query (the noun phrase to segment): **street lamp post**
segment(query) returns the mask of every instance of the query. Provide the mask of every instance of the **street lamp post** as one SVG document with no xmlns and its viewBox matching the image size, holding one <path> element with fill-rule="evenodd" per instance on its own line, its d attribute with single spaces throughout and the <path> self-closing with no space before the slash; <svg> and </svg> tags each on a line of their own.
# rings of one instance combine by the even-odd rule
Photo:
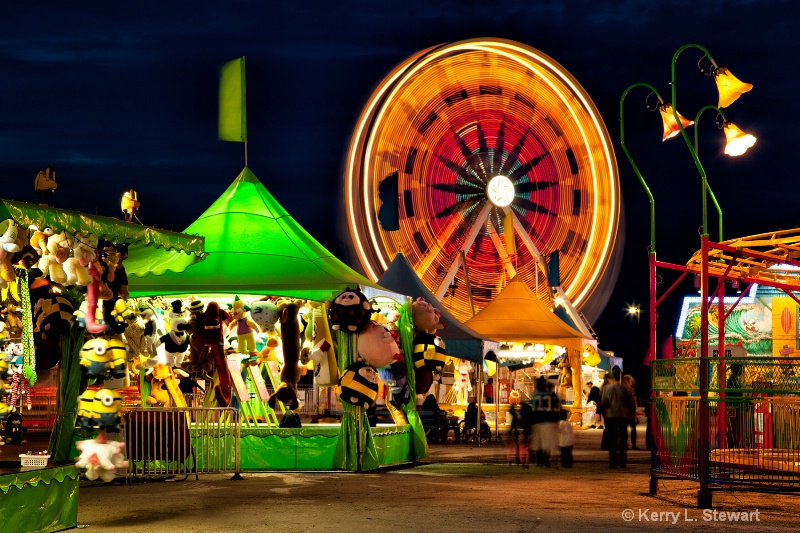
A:
<svg viewBox="0 0 800 533">
<path fill-rule="evenodd" d="M 709 429 L 708 380 L 708 254 L 709 247 L 707 213 L 707 196 L 711 196 L 719 215 L 719 237 L 722 241 L 722 213 L 716 198 L 710 188 L 705 170 L 697 155 L 697 127 L 695 127 L 695 140 L 694 145 L 684 129 L 698 121 L 701 114 L 708 109 L 715 108 L 723 120 L 723 126 L 728 142 L 725 153 L 729 155 L 739 155 L 755 143 L 755 138 L 744 134 L 726 119 L 720 108 L 728 107 L 742 94 L 750 90 L 752 85 L 739 81 L 727 69 L 718 66 L 708 51 L 702 45 L 688 44 L 679 48 L 673 55 L 671 67 L 671 102 L 666 104 L 653 86 L 643 83 L 635 83 L 624 90 L 620 102 L 620 143 L 626 156 L 643 186 L 650 201 L 650 216 L 651 226 L 649 251 L 650 291 L 649 317 L 650 331 L 649 348 L 655 360 L 656 326 L 656 267 L 654 197 L 625 145 L 624 128 L 624 101 L 628 93 L 636 87 L 646 87 L 657 97 L 664 125 L 663 141 L 680 134 L 683 138 L 701 177 L 702 186 L 701 267 L 701 341 L 699 377 L 700 385 L 699 426 L 699 455 L 700 489 L 698 493 L 698 506 L 710 509 L 711 497 L 707 482 L 708 478 Z M 679 114 L 676 99 L 676 61 L 680 54 L 688 48 L 697 48 L 704 53 L 697 65 L 707 57 L 711 65 L 708 75 L 713 75 L 719 91 L 719 106 L 706 106 L 699 111 L 694 122 L 687 120 Z M 721 318 L 720 346 L 724 345 L 723 323 Z M 651 472 L 651 493 L 654 493 L 654 478 Z M 628 311 L 637 315 L 637 324 L 639 319 L 639 311 Z M 724 295 L 720 289 L 720 307 Z M 723 307 L 720 311 L 720 317 L 724 316 Z M 655 417 L 651 417 L 651 422 L 655 424 Z M 668 122 L 669 114 L 673 119 Z"/>
<path fill-rule="evenodd" d="M 628 309 L 628 315 L 635 315 L 637 320 L 637 325 L 638 327 L 639 323 L 641 311 L 640 307 L 637 305 L 630 305 Z"/>
</svg>

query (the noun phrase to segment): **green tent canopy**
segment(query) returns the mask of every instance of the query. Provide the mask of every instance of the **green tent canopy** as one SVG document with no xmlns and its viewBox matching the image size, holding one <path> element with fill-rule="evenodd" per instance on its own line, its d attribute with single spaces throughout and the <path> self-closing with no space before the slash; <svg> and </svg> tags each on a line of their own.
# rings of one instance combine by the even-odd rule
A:
<svg viewBox="0 0 800 533">
<path fill-rule="evenodd" d="M 66 231 L 74 235 L 78 231 L 92 234 L 115 243 L 124 243 L 129 245 L 129 255 L 124 264 L 128 275 L 133 277 L 147 274 L 158 275 L 168 271 L 180 272 L 203 257 L 204 238 L 197 235 L 189 235 L 128 222 L 108 217 L 9 200 L 0 200 L 0 219 L 12 218 L 17 224 L 26 227 L 34 225 L 40 228 L 49 227 L 56 231 Z"/>
<path fill-rule="evenodd" d="M 326 300 L 350 286 L 382 288 L 359 274 L 335 257 L 304 230 L 283 208 L 246 166 L 233 183 L 185 232 L 205 236 L 205 250 L 208 254 L 208 258 L 179 274 L 167 273 L 162 276 L 150 275 L 130 280 L 129 289 L 132 297 L 156 295 L 228 295 L 238 293 L 292 297 L 320 301 Z"/>
</svg>

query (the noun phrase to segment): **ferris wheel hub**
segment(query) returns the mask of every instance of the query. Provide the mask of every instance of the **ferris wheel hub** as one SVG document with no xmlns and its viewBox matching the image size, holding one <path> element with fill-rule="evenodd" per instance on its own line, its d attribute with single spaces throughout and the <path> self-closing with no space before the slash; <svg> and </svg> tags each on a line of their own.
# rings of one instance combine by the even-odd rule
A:
<svg viewBox="0 0 800 533">
<path fill-rule="evenodd" d="M 497 207 L 504 207 L 509 205 L 513 202 L 515 195 L 515 189 L 513 184 L 509 178 L 503 175 L 497 175 L 491 179 L 487 185 L 485 193 L 490 202 Z"/>
</svg>

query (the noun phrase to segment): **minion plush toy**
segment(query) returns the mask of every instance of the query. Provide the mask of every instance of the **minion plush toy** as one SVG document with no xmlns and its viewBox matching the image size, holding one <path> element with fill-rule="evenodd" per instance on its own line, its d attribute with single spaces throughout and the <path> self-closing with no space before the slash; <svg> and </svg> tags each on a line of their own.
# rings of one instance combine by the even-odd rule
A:
<svg viewBox="0 0 800 533">
<path fill-rule="evenodd" d="M 76 427 L 83 429 L 88 429 L 97 425 L 96 418 L 94 411 L 94 402 L 96 391 L 91 389 L 88 389 L 79 396 L 76 420 Z"/>
<path fill-rule="evenodd" d="M 94 419 L 99 427 L 111 433 L 119 433 L 120 414 L 122 401 L 122 395 L 115 390 L 105 389 L 100 389 L 95 394 L 93 404 L 93 411 Z"/>
<path fill-rule="evenodd" d="M 341 377 L 336 388 L 336 393 L 341 401 L 350 404 L 367 408 L 371 407 L 375 402 L 378 392 L 378 376 L 374 368 L 361 361 L 350 364 Z"/>
</svg>

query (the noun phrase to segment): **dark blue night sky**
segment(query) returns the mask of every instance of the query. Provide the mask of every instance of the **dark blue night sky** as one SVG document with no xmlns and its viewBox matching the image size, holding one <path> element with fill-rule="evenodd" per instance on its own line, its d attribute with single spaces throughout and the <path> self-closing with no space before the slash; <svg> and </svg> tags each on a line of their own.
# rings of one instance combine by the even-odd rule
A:
<svg viewBox="0 0 800 533">
<path fill-rule="evenodd" d="M 725 237 L 736 237 L 796 226 L 799 185 L 791 165 L 797 150 L 791 128 L 800 121 L 794 101 L 800 10 L 792 1 L 503 1 L 304 2 L 300 4 L 267 2 L 89 2 L 6 2 L 0 9 L 0 175 L 3 198 L 34 202 L 33 177 L 47 165 L 57 168 L 59 187 L 54 203 L 60 207 L 119 217 L 120 193 L 135 186 L 143 203 L 139 217 L 145 224 L 182 231 L 216 199 L 244 167 L 243 145 L 216 140 L 218 71 L 223 62 L 241 56 L 247 57 L 249 166 L 287 211 L 326 247 L 346 260 L 335 226 L 342 208 L 336 201 L 351 130 L 375 84 L 402 59 L 425 47 L 469 38 L 495 37 L 521 41 L 554 58 L 582 84 L 598 107 L 615 142 L 628 226 L 621 277 L 606 309 L 595 326 L 601 345 L 636 364 L 644 351 L 646 315 L 639 327 L 623 314 L 627 303 L 647 304 L 648 202 L 619 146 L 619 99 L 625 87 L 636 82 L 650 83 L 669 99 L 670 65 L 674 51 L 686 43 L 702 44 L 722 66 L 756 87 L 727 110 L 728 118 L 760 140 L 740 161 L 721 155 L 722 133 L 714 128 L 713 112 L 702 115 L 700 157 L 725 214 Z M 682 140 L 661 143 L 660 119 L 643 108 L 646 90 L 633 91 L 625 103 L 627 145 L 656 196 L 658 259 L 683 264 L 699 246 L 700 177 Z M 716 87 L 696 69 L 701 52 L 689 49 L 677 61 L 678 109 L 691 118 L 703 105 L 716 104 Z M 678 317 L 672 301 L 660 312 L 659 337 L 671 334 Z"/>
</svg>

